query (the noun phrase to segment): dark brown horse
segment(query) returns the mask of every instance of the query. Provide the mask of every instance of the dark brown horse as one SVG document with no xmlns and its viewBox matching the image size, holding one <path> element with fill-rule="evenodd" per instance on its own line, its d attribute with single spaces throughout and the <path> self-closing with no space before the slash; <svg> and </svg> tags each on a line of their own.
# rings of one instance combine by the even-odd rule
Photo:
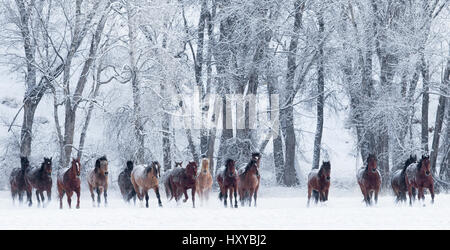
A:
<svg viewBox="0 0 450 250">
<path fill-rule="evenodd" d="M 132 161 L 127 161 L 126 165 L 127 165 L 125 169 L 120 173 L 118 179 L 118 183 L 123 199 L 127 202 L 129 202 L 132 198 L 135 204 L 136 198 L 136 193 L 134 189 L 133 185 L 131 181 L 131 173 L 133 169 L 134 165 Z"/>
<path fill-rule="evenodd" d="M 239 193 L 241 204 L 243 207 L 247 201 L 250 207 L 251 205 L 252 196 L 254 199 L 254 206 L 256 206 L 257 193 L 259 185 L 259 178 L 257 161 L 253 158 L 247 165 L 244 170 L 239 176 L 239 181 L 238 185 Z"/>
<path fill-rule="evenodd" d="M 48 202 L 52 201 L 51 200 L 51 196 L 52 180 L 51 176 L 52 172 L 52 158 L 45 158 L 44 156 L 44 160 L 40 167 L 36 168 L 27 168 L 25 175 L 25 180 L 27 188 L 27 192 L 31 193 L 33 188 L 36 189 L 36 198 L 38 202 L 38 206 L 40 206 L 41 200 L 44 206 L 44 197 L 43 192 L 45 191 L 47 192 Z M 31 199 L 30 202 L 31 204 Z"/>
<path fill-rule="evenodd" d="M 417 156 L 414 156 L 410 155 L 410 156 L 405 162 L 403 168 L 396 170 L 393 174 L 391 180 L 391 185 L 393 190 L 396 197 L 396 203 L 401 202 L 406 202 L 406 197 L 407 189 L 405 176 L 407 167 L 412 164 L 417 162 Z"/>
<path fill-rule="evenodd" d="M 237 203 L 237 199 L 238 183 L 239 182 L 237 174 L 236 175 L 235 161 L 231 159 L 227 159 L 226 161 L 225 168 L 224 170 L 218 173 L 217 178 L 216 178 L 220 188 L 219 198 L 220 200 L 224 199 L 224 206 L 227 207 L 227 199 L 228 195 L 227 194 L 229 190 L 231 208 L 233 203 L 232 200 L 232 195 L 234 192 L 234 197 L 235 203 L 234 207 L 236 208 L 238 207 Z"/>
<path fill-rule="evenodd" d="M 431 172 L 430 160 L 428 155 L 422 155 L 421 160 L 417 163 L 409 165 L 406 169 L 405 180 L 410 200 L 410 205 L 412 205 L 412 201 L 414 189 L 418 189 L 418 200 L 422 199 L 423 200 L 425 199 L 424 194 L 424 189 L 428 188 L 430 192 L 432 200 L 432 203 L 434 203 L 434 184 Z"/>
<path fill-rule="evenodd" d="M 169 191 L 171 197 L 170 200 L 174 197 L 177 202 L 183 193 L 185 198 L 182 202 L 186 202 L 188 199 L 187 190 L 191 188 L 191 193 L 193 205 L 195 209 L 195 202 L 196 184 L 197 172 L 198 166 L 196 162 L 189 162 L 185 168 L 176 168 L 169 172 L 167 177 L 165 181 Z"/>
<path fill-rule="evenodd" d="M 61 210 L 63 205 L 62 201 L 64 194 L 66 194 L 69 207 L 71 209 L 71 198 L 74 192 L 76 193 L 77 197 L 77 202 L 76 209 L 80 208 L 80 178 L 81 168 L 80 159 L 73 158 L 71 163 L 71 167 L 67 169 L 67 168 L 62 170 L 58 172 L 57 181 L 57 186 L 59 195 L 60 203 L 60 208 Z"/>
<path fill-rule="evenodd" d="M 22 157 L 20 158 L 21 162 L 21 167 L 19 168 L 14 168 L 11 173 L 9 178 L 11 194 L 12 195 L 13 203 L 15 203 L 15 197 L 18 196 L 20 204 L 21 203 L 23 202 L 23 194 L 28 190 L 26 189 L 25 174 L 26 170 L 30 167 L 28 158 L 26 157 Z M 31 190 L 29 194 L 27 191 L 27 200 L 31 202 Z M 29 206 L 31 206 L 31 203 L 29 203 Z"/>
<path fill-rule="evenodd" d="M 380 173 L 377 168 L 377 162 L 376 158 L 373 154 L 369 154 L 367 161 L 367 166 L 359 169 L 357 173 L 357 180 L 362 192 L 363 196 L 367 206 L 371 205 L 371 200 L 373 196 L 376 204 L 378 199 L 378 194 L 380 190 L 381 182 L 381 177 Z"/>
<path fill-rule="evenodd" d="M 94 188 L 97 194 L 97 205 L 100 206 L 101 198 L 100 199 L 102 192 L 104 196 L 105 205 L 106 207 L 107 201 L 108 178 L 108 161 L 105 155 L 96 160 L 94 169 L 90 170 L 88 174 L 88 184 L 92 200 L 94 206 L 95 204 Z"/>
<path fill-rule="evenodd" d="M 328 195 L 330 184 L 330 179 L 331 165 L 329 161 L 323 161 L 320 169 L 312 169 L 308 176 L 308 207 L 310 203 L 311 194 L 312 194 L 316 205 L 318 201 L 324 202 L 328 200 Z"/>
<path fill-rule="evenodd" d="M 160 165 L 158 161 L 154 161 L 149 165 L 138 165 L 134 167 L 131 173 L 131 181 L 138 198 L 142 201 L 145 195 L 146 203 L 146 207 L 149 207 L 148 201 L 149 199 L 148 190 L 153 189 L 157 197 L 159 206 L 162 207 L 162 203 L 160 198 L 159 187 L 159 181 L 158 177 L 160 177 Z"/>
</svg>

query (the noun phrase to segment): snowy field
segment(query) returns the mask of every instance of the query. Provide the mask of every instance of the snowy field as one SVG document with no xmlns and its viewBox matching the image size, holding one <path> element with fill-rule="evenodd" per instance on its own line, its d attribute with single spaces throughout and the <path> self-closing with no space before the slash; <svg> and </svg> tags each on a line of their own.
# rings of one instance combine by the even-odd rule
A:
<svg viewBox="0 0 450 250">
<path fill-rule="evenodd" d="M 109 207 L 93 207 L 86 189 L 82 190 L 81 209 L 67 209 L 66 199 L 64 199 L 64 210 L 58 208 L 59 203 L 54 193 L 52 202 L 45 208 L 37 208 L 35 198 L 33 194 L 34 207 L 20 206 L 13 206 L 9 191 L 0 191 L 0 229 L 198 229 L 348 229 L 450 229 L 450 194 L 437 194 L 434 204 L 430 204 L 430 199 L 428 195 L 423 205 L 416 203 L 411 207 L 405 204 L 395 205 L 392 195 L 384 195 L 379 198 L 378 206 L 367 207 L 363 204 L 361 195 L 356 190 L 331 190 L 328 204 L 306 207 L 306 190 L 295 188 L 263 188 L 259 194 L 258 207 L 230 208 L 224 208 L 217 198 L 217 192 L 213 192 L 208 203 L 201 206 L 198 199 L 198 208 L 193 210 L 191 200 L 185 203 L 167 202 L 164 192 L 162 192 L 163 207 L 159 209 L 154 193 L 150 193 L 150 208 L 145 208 L 144 204 L 131 205 L 125 204 L 115 192 L 111 191 L 109 195 Z"/>
</svg>

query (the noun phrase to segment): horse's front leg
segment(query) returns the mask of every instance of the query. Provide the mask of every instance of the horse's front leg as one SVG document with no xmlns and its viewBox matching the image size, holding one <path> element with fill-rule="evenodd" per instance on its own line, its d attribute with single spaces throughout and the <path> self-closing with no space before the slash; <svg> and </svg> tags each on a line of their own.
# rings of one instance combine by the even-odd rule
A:
<svg viewBox="0 0 450 250">
<path fill-rule="evenodd" d="M 69 191 L 71 192 L 66 192 L 67 200 L 69 207 L 70 209 L 71 207 L 71 198 L 73 194 L 73 191 Z"/>
<path fill-rule="evenodd" d="M 329 190 L 328 187 L 325 191 L 325 201 L 329 200 L 328 199 L 328 196 Z"/>
<path fill-rule="evenodd" d="M 162 203 L 160 198 L 159 187 L 157 186 L 153 188 L 155 189 L 154 190 L 158 200 L 158 203 L 159 207 L 162 207 Z"/>
<path fill-rule="evenodd" d="M 149 206 L 148 201 L 149 199 L 148 190 L 144 190 L 145 197 L 146 203 L 146 208 L 150 207 Z"/>
<path fill-rule="evenodd" d="M 76 189 L 77 201 L 76 209 L 79 209 L 80 207 L 80 189 L 78 189 L 77 191 Z"/>
<path fill-rule="evenodd" d="M 185 198 L 184 198 L 183 202 L 186 202 L 188 200 L 187 189 L 186 187 L 183 187 L 183 193 Z"/>
<path fill-rule="evenodd" d="M 101 194 L 102 190 L 101 187 L 97 187 L 96 189 L 97 197 L 97 206 L 100 207 L 101 199 Z"/>
<path fill-rule="evenodd" d="M 32 206 L 32 190 L 31 188 L 27 188 L 26 192 L 28 204 L 28 206 Z"/>
<path fill-rule="evenodd" d="M 228 188 L 224 188 L 223 198 L 224 200 L 224 206 L 227 207 L 227 200 L 228 196 L 227 198 L 228 194 Z"/>
<path fill-rule="evenodd" d="M 237 200 L 237 186 L 235 186 L 234 191 L 234 197 L 235 203 L 234 207 L 237 208 L 238 207 Z"/>
<path fill-rule="evenodd" d="M 431 196 L 432 200 L 431 201 L 432 205 L 434 203 L 434 199 L 435 195 L 434 190 L 434 185 L 432 184 L 430 184 L 429 189 Z"/>
<path fill-rule="evenodd" d="M 374 197 L 375 204 L 377 204 L 378 198 L 379 189 L 378 189 L 373 192 L 375 192 Z"/>
<path fill-rule="evenodd" d="M 95 205 L 95 197 L 93 187 L 90 183 L 88 183 L 90 194 L 91 192 L 92 204 L 94 207 Z"/>
<path fill-rule="evenodd" d="M 40 194 L 38 189 L 36 189 L 35 194 L 36 194 L 36 198 L 38 203 L 38 207 L 40 207 L 40 202 L 41 204 L 40 199 Z"/>
<path fill-rule="evenodd" d="M 192 188 L 192 196 L 193 208 L 195 208 L 195 195 L 196 189 L 195 184 Z"/>
<path fill-rule="evenodd" d="M 107 184 L 104 188 L 103 193 L 104 191 L 104 196 L 105 208 L 107 204 L 107 186 L 108 188 Z"/>
<path fill-rule="evenodd" d="M 50 188 L 46 190 L 47 194 L 47 201 L 48 199 L 47 203 L 50 203 L 51 199 L 51 188 Z"/>
</svg>

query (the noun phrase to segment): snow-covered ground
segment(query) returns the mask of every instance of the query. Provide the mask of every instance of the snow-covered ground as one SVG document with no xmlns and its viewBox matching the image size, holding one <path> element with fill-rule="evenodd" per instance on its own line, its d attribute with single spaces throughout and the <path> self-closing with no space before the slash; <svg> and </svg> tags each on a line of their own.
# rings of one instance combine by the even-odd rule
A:
<svg viewBox="0 0 450 250">
<path fill-rule="evenodd" d="M 208 203 L 201 207 L 198 199 L 198 207 L 193 210 L 191 201 L 177 205 L 174 201 L 168 203 L 162 191 L 163 208 L 159 208 L 154 193 L 150 193 L 150 208 L 146 208 L 141 204 L 133 205 L 125 204 L 114 190 L 109 193 L 109 207 L 93 207 L 87 189 L 82 190 L 81 209 L 68 209 L 64 198 L 64 209 L 60 211 L 55 193 L 51 203 L 45 208 L 37 208 L 35 202 L 31 208 L 24 205 L 13 207 L 9 191 L 0 191 L 0 229 L 361 229 L 450 229 L 450 194 L 437 194 L 434 204 L 430 204 L 430 197 L 426 197 L 425 206 L 416 203 L 411 207 L 405 204 L 395 205 L 392 195 L 384 195 L 380 197 L 377 206 L 367 207 L 362 203 L 362 197 L 357 190 L 331 190 L 328 204 L 306 207 L 306 193 L 304 189 L 276 187 L 272 188 L 262 188 L 258 200 L 258 207 L 224 208 L 217 198 L 217 192 L 213 192 Z M 33 194 L 33 201 L 36 201 Z"/>
</svg>

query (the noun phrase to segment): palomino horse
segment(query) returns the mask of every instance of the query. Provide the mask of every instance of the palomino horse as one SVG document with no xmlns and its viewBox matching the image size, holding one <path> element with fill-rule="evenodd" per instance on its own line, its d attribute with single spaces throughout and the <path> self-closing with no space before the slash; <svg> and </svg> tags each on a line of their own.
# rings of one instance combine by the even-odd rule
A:
<svg viewBox="0 0 450 250">
<path fill-rule="evenodd" d="M 234 207 L 238 208 L 237 201 L 238 179 L 238 177 L 236 173 L 235 162 L 235 161 L 231 159 L 226 159 L 225 169 L 217 174 L 217 181 L 219 185 L 220 189 L 219 198 L 220 200 L 224 199 L 224 206 L 227 207 L 227 192 L 229 191 L 231 207 L 232 205 L 232 194 L 234 193 L 235 206 Z"/>
<path fill-rule="evenodd" d="M 183 193 L 186 198 L 182 201 L 185 202 L 188 200 L 187 190 L 191 188 L 191 193 L 193 206 L 195 209 L 195 199 L 196 185 L 197 171 L 198 167 L 196 162 L 189 162 L 185 168 L 176 168 L 171 171 L 168 175 L 165 181 L 172 198 L 173 196 L 177 202 Z"/>
<path fill-rule="evenodd" d="M 101 199 L 101 194 L 103 193 L 106 207 L 107 202 L 108 176 L 108 161 L 105 155 L 96 160 L 95 164 L 95 168 L 88 173 L 88 178 L 87 180 L 92 200 L 94 206 L 95 204 L 95 196 L 93 191 L 95 190 L 97 194 L 97 203 L 100 207 Z"/>
<path fill-rule="evenodd" d="M 424 188 L 428 188 L 430 192 L 432 200 L 432 203 L 434 203 L 434 184 L 433 179 L 431 173 L 430 160 L 428 155 L 422 155 L 421 160 L 417 163 L 409 165 L 406 170 L 405 180 L 410 200 L 410 205 L 412 205 L 412 197 L 414 189 L 418 189 L 418 200 L 422 199 L 423 200 L 425 199 L 424 192 Z"/>
<path fill-rule="evenodd" d="M 9 180 L 10 184 L 10 188 L 13 201 L 14 204 L 15 200 L 15 197 L 18 196 L 19 198 L 19 202 L 22 203 L 23 201 L 23 195 L 26 190 L 25 174 L 26 170 L 30 167 L 28 158 L 26 157 L 20 157 L 21 161 L 21 167 L 19 168 L 14 168 L 11 173 Z M 31 199 L 31 191 L 29 194 L 27 191 L 27 200 L 30 201 Z M 31 206 L 31 203 L 28 204 Z"/>
<path fill-rule="evenodd" d="M 148 190 L 153 189 L 157 197 L 159 206 L 162 207 L 162 203 L 160 198 L 159 187 L 159 182 L 158 178 L 160 171 L 160 165 L 158 161 L 153 161 L 150 166 L 146 165 L 139 165 L 135 166 L 131 172 L 131 181 L 133 185 L 135 191 L 140 201 L 142 201 L 144 196 L 146 200 L 146 207 L 149 208 L 148 201 L 149 199 Z"/>
<path fill-rule="evenodd" d="M 48 202 L 52 201 L 51 200 L 51 196 L 52 180 L 51 176 L 52 172 L 52 158 L 45 158 L 44 156 L 44 160 L 40 168 L 27 168 L 25 175 L 25 180 L 27 187 L 27 192 L 31 192 L 33 188 L 36 189 L 36 197 L 38 202 L 38 206 L 40 206 L 41 200 L 44 205 L 44 197 L 43 192 L 45 191 L 47 192 Z"/>
<path fill-rule="evenodd" d="M 77 202 L 76 209 L 80 208 L 80 180 L 81 166 L 79 157 L 77 159 L 73 158 L 71 163 L 71 167 L 67 169 L 58 172 L 57 181 L 57 186 L 59 195 L 60 203 L 60 209 L 62 209 L 62 199 L 65 193 L 67 196 L 67 201 L 70 209 L 71 207 L 71 198 L 74 192 L 76 193 L 77 197 Z"/>
<path fill-rule="evenodd" d="M 417 162 L 417 156 L 414 156 L 410 155 L 410 156 L 406 161 L 403 168 L 401 169 L 396 170 L 393 174 L 391 180 L 391 185 L 394 192 L 396 196 L 396 203 L 400 202 L 406 201 L 406 197 L 407 189 L 405 175 L 407 174 L 405 173 L 408 166 L 412 164 Z"/>
<path fill-rule="evenodd" d="M 259 185 L 259 178 L 257 160 L 256 162 L 253 158 L 247 165 L 242 173 L 240 174 L 238 179 L 239 181 L 238 187 L 241 204 L 241 206 L 245 206 L 244 205 L 247 200 L 250 207 L 251 205 L 252 196 L 254 199 L 254 206 L 256 206 L 257 193 Z"/>
<path fill-rule="evenodd" d="M 209 198 L 209 194 L 212 188 L 213 180 L 209 167 L 209 159 L 205 158 L 202 161 L 201 169 L 200 173 L 197 178 L 196 188 L 198 195 L 203 203 L 204 199 L 208 200 Z"/>
<path fill-rule="evenodd" d="M 357 173 L 357 180 L 363 194 L 366 205 L 371 205 L 372 194 L 374 194 L 374 200 L 376 204 L 378 199 L 378 194 L 380 190 L 381 182 L 381 177 L 380 173 L 377 168 L 377 162 L 376 158 L 373 154 L 369 154 L 367 161 L 367 166 L 359 169 Z"/>
<path fill-rule="evenodd" d="M 118 179 L 118 183 L 123 199 L 127 202 L 128 202 L 133 198 L 134 204 L 136 200 L 136 193 L 134 189 L 133 185 L 131 181 L 131 174 L 134 165 L 132 161 L 127 161 L 126 165 L 127 165 L 125 169 L 120 173 Z"/>
<path fill-rule="evenodd" d="M 323 161 L 320 169 L 312 169 L 308 176 L 308 207 L 310 203 L 311 194 L 312 194 L 316 205 L 319 199 L 323 203 L 328 200 L 328 195 L 330 184 L 330 178 L 331 166 L 330 161 Z"/>
</svg>

